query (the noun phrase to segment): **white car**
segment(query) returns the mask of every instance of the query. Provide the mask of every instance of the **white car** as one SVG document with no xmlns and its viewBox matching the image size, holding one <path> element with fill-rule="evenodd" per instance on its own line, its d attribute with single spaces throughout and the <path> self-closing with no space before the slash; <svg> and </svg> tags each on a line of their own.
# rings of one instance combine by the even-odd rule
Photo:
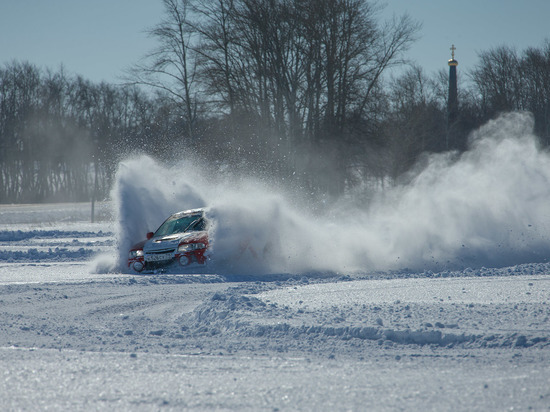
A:
<svg viewBox="0 0 550 412">
<path fill-rule="evenodd" d="M 209 223 L 205 215 L 204 209 L 193 209 L 172 214 L 155 232 L 147 232 L 146 239 L 134 245 L 129 252 L 128 267 L 137 272 L 156 270 L 176 265 L 184 267 L 194 264 L 201 265 L 206 264 L 207 258 L 205 254 L 209 246 L 208 229 Z"/>
</svg>

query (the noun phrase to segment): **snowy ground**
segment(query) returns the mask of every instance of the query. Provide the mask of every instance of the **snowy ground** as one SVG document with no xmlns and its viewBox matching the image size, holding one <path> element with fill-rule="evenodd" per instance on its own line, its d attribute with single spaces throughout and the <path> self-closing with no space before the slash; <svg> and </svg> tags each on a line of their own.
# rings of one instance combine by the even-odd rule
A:
<svg viewBox="0 0 550 412">
<path fill-rule="evenodd" d="M 96 274 L 97 256 L 116 249 L 109 204 L 98 205 L 99 223 L 90 224 L 90 204 L 0 206 L 0 395 L 3 410 L 262 410 L 271 411 L 294 410 L 550 410 L 550 263 L 531 263 L 503 268 L 478 268 L 452 272 L 399 271 L 330 276 L 326 274 L 224 277 L 213 273 L 194 275 L 134 275 L 118 273 Z"/>
</svg>

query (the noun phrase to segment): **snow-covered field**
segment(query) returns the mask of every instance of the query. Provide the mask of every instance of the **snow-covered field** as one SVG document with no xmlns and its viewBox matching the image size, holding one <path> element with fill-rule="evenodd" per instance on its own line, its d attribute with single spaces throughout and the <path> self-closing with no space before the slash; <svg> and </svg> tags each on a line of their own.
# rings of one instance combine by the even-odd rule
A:
<svg viewBox="0 0 550 412">
<path fill-rule="evenodd" d="M 182 166 L 168 170 L 145 158 L 130 160 L 120 167 L 111 202 L 96 205 L 97 221 L 90 224 L 90 204 L 0 205 L 0 397 L 2 410 L 248 410 L 253 411 L 414 410 L 455 411 L 550 410 L 550 163 L 548 153 L 539 151 L 517 115 L 495 129 L 512 130 L 512 137 L 504 138 L 490 128 L 480 131 L 475 148 L 456 163 L 437 157 L 408 185 L 390 190 L 366 212 L 341 204 L 335 213 L 308 214 L 256 182 L 212 182 Z M 201 274 L 130 274 L 123 264 L 128 247 L 175 210 L 210 205 L 218 224 L 213 229 L 212 265 Z M 243 255 L 236 262 L 228 261 L 243 238 L 260 247 L 267 241 L 279 244 L 270 257 L 260 261 Z"/>
<path fill-rule="evenodd" d="M 399 410 L 544 410 L 550 408 L 550 264 L 533 263 L 498 269 L 483 268 L 452 272 L 379 272 L 361 275 L 248 276 L 239 281 L 213 274 L 191 275 L 135 275 L 119 273 L 94 274 L 95 256 L 116 246 L 110 220 L 89 224 L 89 204 L 64 205 L 0 206 L 0 396 L 3 410 Z"/>
</svg>

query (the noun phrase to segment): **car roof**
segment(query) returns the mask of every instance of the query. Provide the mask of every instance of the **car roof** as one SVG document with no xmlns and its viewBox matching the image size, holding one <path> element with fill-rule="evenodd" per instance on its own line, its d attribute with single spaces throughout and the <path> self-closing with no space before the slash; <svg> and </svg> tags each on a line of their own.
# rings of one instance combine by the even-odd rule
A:
<svg viewBox="0 0 550 412">
<path fill-rule="evenodd" d="M 189 215 L 196 215 L 201 214 L 199 215 L 204 215 L 204 208 L 199 208 L 195 209 L 191 209 L 178 212 L 170 216 L 173 217 L 178 217 L 176 218 L 183 217 Z"/>
</svg>

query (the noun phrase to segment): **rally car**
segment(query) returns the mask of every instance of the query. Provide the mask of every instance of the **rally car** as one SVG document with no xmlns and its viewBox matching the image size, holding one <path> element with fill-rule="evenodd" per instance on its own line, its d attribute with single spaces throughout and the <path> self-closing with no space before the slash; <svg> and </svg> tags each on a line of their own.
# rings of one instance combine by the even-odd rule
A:
<svg viewBox="0 0 550 412">
<path fill-rule="evenodd" d="M 176 213 L 172 215 L 154 232 L 147 233 L 147 239 L 136 244 L 129 250 L 128 267 L 136 272 L 161 270 L 174 266 L 186 267 L 193 265 L 205 265 L 207 260 L 206 252 L 209 246 L 208 231 L 208 222 L 203 209 L 194 209 Z"/>
</svg>

